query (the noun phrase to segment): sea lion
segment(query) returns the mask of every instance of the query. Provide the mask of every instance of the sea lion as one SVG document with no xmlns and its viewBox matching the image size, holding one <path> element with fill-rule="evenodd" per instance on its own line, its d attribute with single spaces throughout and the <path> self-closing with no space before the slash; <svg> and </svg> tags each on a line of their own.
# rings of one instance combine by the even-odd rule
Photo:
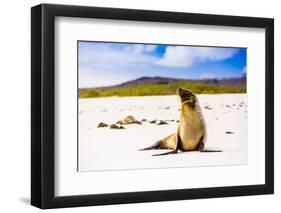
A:
<svg viewBox="0 0 281 213">
<path fill-rule="evenodd" d="M 181 104 L 181 110 L 179 123 L 178 127 L 177 132 L 166 137 L 158 141 L 151 146 L 140 150 L 140 151 L 144 150 L 159 149 L 173 149 L 171 151 L 164 153 L 153 155 L 154 156 L 165 155 L 170 154 L 174 154 L 178 152 L 178 150 L 183 151 L 195 151 L 197 150 L 201 152 L 220 152 L 220 150 L 208 150 L 204 149 L 207 137 L 206 125 L 203 116 L 199 102 L 196 96 L 190 91 L 186 89 L 178 88 L 176 93 L 180 96 Z"/>
</svg>

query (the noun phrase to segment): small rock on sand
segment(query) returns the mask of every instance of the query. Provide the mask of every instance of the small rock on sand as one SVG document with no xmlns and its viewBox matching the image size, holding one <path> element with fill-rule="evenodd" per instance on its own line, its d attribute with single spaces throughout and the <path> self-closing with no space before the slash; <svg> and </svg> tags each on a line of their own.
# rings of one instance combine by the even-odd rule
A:
<svg viewBox="0 0 281 213">
<path fill-rule="evenodd" d="M 119 129 L 119 126 L 117 124 L 113 124 L 109 127 L 112 129 Z"/>
<path fill-rule="evenodd" d="M 109 127 L 112 129 L 125 129 L 125 127 L 124 127 L 120 125 L 120 126 L 116 124 L 113 124 Z"/>
<path fill-rule="evenodd" d="M 141 122 L 134 118 L 134 117 L 130 115 L 124 118 L 124 119 L 117 122 L 117 123 L 122 125 L 133 124 L 141 124 Z"/>
<path fill-rule="evenodd" d="M 109 126 L 105 123 L 101 122 L 100 122 L 97 127 L 100 128 Z"/>
<path fill-rule="evenodd" d="M 164 125 L 168 124 L 168 123 L 162 120 L 161 119 L 157 125 Z"/>
<path fill-rule="evenodd" d="M 230 131 L 226 131 L 225 134 L 234 134 L 234 132 Z"/>
<path fill-rule="evenodd" d="M 156 123 L 157 121 L 158 120 L 154 120 L 150 121 L 150 123 Z"/>
<path fill-rule="evenodd" d="M 211 110 L 213 109 L 209 106 L 205 106 L 204 108 L 210 110 Z"/>
</svg>

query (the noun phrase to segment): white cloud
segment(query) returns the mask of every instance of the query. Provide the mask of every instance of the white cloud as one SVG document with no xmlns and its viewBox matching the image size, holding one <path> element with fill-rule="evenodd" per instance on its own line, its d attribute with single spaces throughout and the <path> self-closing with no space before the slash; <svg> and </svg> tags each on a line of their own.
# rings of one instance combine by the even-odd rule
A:
<svg viewBox="0 0 281 213">
<path fill-rule="evenodd" d="M 164 57 L 159 60 L 158 60 L 157 64 L 166 66 L 175 67 L 189 67 L 193 65 L 193 64 L 197 62 L 212 61 L 219 61 L 224 60 L 230 58 L 235 55 L 238 51 L 237 49 L 231 48 L 218 48 L 208 47 L 210 48 L 204 47 L 196 47 L 176 46 L 170 46 L 166 48 L 166 53 L 165 51 Z"/>
<path fill-rule="evenodd" d="M 127 65 L 135 63 L 153 63 L 156 59 L 154 55 L 145 54 L 153 51 L 157 47 L 154 45 L 144 45 L 138 44 L 136 45 L 125 45 L 120 48 L 114 48 L 110 45 L 100 45 L 92 46 L 89 48 L 81 48 L 79 54 L 79 61 L 83 63 L 90 63 L 96 65 L 102 64 L 104 65 L 109 64 Z"/>
<path fill-rule="evenodd" d="M 126 51 L 131 54 L 141 54 L 153 52 L 156 48 L 156 45 L 152 45 L 136 44 L 131 44 L 125 47 L 125 51 Z"/>
<path fill-rule="evenodd" d="M 154 45 L 145 45 L 144 51 L 147 52 L 152 52 L 157 49 L 155 48 L 158 46 Z"/>
<path fill-rule="evenodd" d="M 79 49 L 79 88 L 88 87 L 93 87 L 108 86 L 118 84 L 135 77 L 131 77 L 138 73 L 142 73 L 142 70 L 148 70 L 153 63 L 157 60 L 157 57 L 151 54 L 155 49 L 157 45 L 129 44 L 131 45 L 123 44 L 96 43 L 94 44 L 81 45 Z"/>
<path fill-rule="evenodd" d="M 79 88 L 101 87 L 105 86 L 109 86 L 119 84 L 124 82 L 130 80 L 130 76 L 128 76 L 120 75 L 119 73 L 115 72 L 108 72 L 105 70 L 99 70 L 95 68 L 93 69 L 85 69 L 81 68 L 79 72 Z"/>
</svg>

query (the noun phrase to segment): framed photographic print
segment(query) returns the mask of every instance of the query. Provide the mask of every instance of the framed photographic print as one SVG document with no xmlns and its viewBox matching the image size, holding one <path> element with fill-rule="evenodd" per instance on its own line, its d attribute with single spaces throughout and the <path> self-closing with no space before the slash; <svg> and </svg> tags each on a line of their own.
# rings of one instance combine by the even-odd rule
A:
<svg viewBox="0 0 281 213">
<path fill-rule="evenodd" d="M 51 208 L 98 205 L 176 200 L 266 194 L 273 194 L 274 187 L 274 20 L 269 18 L 244 17 L 156 11 L 120 9 L 93 7 L 44 4 L 31 8 L 31 58 L 32 120 L 31 155 L 31 204 L 40 208 Z"/>
</svg>

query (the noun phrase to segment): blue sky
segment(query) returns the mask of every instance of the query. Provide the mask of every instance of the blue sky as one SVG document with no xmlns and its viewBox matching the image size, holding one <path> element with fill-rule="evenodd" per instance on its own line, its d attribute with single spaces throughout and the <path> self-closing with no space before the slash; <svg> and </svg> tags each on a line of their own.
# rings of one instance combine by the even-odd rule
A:
<svg viewBox="0 0 281 213">
<path fill-rule="evenodd" d="M 240 77 L 246 73 L 246 48 L 230 48 L 212 47 L 192 46 L 139 44 L 117 43 L 93 42 L 78 41 L 78 48 L 79 88 L 107 86 L 114 85 L 145 76 L 156 76 L 191 79 L 222 78 Z"/>
</svg>

